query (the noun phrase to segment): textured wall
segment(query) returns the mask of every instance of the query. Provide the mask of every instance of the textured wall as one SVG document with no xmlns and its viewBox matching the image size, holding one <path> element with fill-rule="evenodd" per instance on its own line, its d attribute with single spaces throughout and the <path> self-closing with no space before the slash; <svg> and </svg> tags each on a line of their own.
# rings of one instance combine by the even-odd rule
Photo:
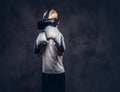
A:
<svg viewBox="0 0 120 92">
<path fill-rule="evenodd" d="M 40 20 L 44 11 L 49 8 L 53 8 L 57 10 L 59 14 L 61 19 L 61 23 L 59 27 L 65 38 L 66 45 L 67 49 L 64 58 L 64 64 L 66 71 L 66 92 L 119 92 L 120 90 L 119 85 L 120 87 L 120 42 L 119 44 L 120 38 L 120 10 L 119 1 L 115 0 L 113 1 L 109 0 L 109 2 L 104 0 L 98 0 L 100 1 L 94 0 L 42 0 L 44 1 L 38 0 L 1 0 L 0 3 L 0 62 L 0 92 L 41 92 L 40 80 L 41 76 L 41 59 L 36 57 L 33 53 L 33 44 L 39 32 L 36 25 L 37 21 Z"/>
</svg>

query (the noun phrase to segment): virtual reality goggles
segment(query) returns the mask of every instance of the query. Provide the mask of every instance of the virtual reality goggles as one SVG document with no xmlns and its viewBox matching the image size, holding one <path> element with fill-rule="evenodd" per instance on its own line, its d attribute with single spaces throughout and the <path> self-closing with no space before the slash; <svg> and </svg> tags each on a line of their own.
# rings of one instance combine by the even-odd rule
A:
<svg viewBox="0 0 120 92">
<path fill-rule="evenodd" d="M 59 19 L 53 18 L 55 19 L 43 19 L 40 21 L 38 21 L 37 26 L 38 29 L 41 30 L 45 29 L 45 27 L 50 26 L 48 25 L 53 26 L 57 26 L 59 22 Z"/>
</svg>

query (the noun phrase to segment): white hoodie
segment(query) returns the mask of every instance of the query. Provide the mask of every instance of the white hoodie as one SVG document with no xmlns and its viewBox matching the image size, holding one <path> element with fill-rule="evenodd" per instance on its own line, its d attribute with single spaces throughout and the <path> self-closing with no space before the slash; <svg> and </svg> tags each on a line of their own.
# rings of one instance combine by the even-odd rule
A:
<svg viewBox="0 0 120 92">
<path fill-rule="evenodd" d="M 44 41 L 48 42 L 47 43 L 47 46 L 45 50 L 42 55 L 42 72 L 45 73 L 52 74 L 56 74 L 65 72 L 65 70 L 62 61 L 63 63 L 63 56 L 58 56 L 57 47 L 56 48 L 54 40 L 50 39 L 51 40 L 47 40 L 45 32 L 41 32 L 40 34 L 39 32 L 38 38 L 37 36 L 36 43 L 37 45 Z M 57 28 L 58 27 L 48 26 L 47 26 L 44 31 L 52 31 L 47 34 L 52 35 L 56 34 L 57 31 L 56 41 L 59 43 L 57 44 L 60 44 L 62 40 L 63 47 L 65 50 L 66 46 L 65 48 L 64 38 L 62 34 Z"/>
</svg>

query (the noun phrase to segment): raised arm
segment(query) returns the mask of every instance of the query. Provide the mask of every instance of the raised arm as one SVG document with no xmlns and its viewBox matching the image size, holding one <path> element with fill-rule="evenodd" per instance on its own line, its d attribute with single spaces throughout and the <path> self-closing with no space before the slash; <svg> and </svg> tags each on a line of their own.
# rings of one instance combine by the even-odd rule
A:
<svg viewBox="0 0 120 92">
<path fill-rule="evenodd" d="M 58 51 L 58 55 L 60 56 L 64 54 L 66 48 L 64 40 L 64 37 L 62 35 L 60 39 L 60 45 L 59 43 L 58 45 L 56 41 L 56 46 Z"/>
<path fill-rule="evenodd" d="M 42 55 L 42 54 L 45 50 L 47 45 L 47 41 L 45 35 L 45 33 L 43 32 L 39 34 L 35 42 L 34 47 L 34 53 L 37 55 Z"/>
</svg>

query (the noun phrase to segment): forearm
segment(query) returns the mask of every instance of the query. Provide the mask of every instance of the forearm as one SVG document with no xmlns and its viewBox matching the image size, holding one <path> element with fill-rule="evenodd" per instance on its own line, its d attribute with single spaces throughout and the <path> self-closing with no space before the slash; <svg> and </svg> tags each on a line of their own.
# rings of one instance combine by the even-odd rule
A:
<svg viewBox="0 0 120 92">
<path fill-rule="evenodd" d="M 41 54 L 45 51 L 47 44 L 46 42 L 43 42 L 38 45 L 35 44 L 34 47 L 34 53 L 37 55 L 43 55 Z"/>
<path fill-rule="evenodd" d="M 58 55 L 61 56 L 64 54 L 65 50 L 65 48 L 63 43 L 62 40 L 60 44 L 58 44 L 55 40 L 55 47 L 56 45 Z"/>
</svg>

